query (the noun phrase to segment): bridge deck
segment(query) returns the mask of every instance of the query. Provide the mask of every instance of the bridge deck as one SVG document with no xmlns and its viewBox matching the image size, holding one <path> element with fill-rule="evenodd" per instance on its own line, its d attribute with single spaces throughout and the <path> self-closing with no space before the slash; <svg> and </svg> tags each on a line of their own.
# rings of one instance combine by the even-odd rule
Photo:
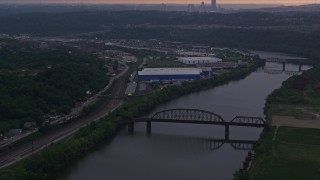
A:
<svg viewBox="0 0 320 180">
<path fill-rule="evenodd" d="M 232 122 L 220 121 L 222 122 L 210 121 L 192 120 L 184 120 L 166 119 L 161 119 L 143 118 L 135 118 L 133 119 L 124 121 L 123 123 L 128 124 L 126 123 L 144 122 L 159 122 L 172 123 L 176 123 L 195 124 L 209 124 L 213 125 L 232 126 L 239 126 L 256 127 L 265 127 L 268 125 L 264 124 L 245 123 L 241 122 Z"/>
</svg>

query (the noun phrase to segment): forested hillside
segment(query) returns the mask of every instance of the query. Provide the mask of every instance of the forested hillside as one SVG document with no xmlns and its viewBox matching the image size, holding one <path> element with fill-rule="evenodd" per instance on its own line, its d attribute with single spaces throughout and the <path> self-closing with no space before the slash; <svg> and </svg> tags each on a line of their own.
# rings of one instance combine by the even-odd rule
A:
<svg viewBox="0 0 320 180">
<path fill-rule="evenodd" d="M 85 99 L 86 95 L 86 91 L 96 92 L 103 88 L 109 79 L 105 76 L 106 70 L 102 61 L 93 56 L 76 51 L 57 47 L 58 48 L 43 50 L 39 49 L 35 43 L 20 43 L 16 41 L 0 40 L 1 44 L 0 55 L 0 124 L 0 132 L 4 132 L 10 128 L 14 128 L 22 127 L 24 122 L 31 121 L 36 121 L 40 124 L 43 122 L 45 114 L 52 112 L 61 113 L 67 113 L 77 102 Z"/>
<path fill-rule="evenodd" d="M 101 34 L 94 34 L 94 38 L 97 37 L 104 39 L 116 38 L 137 39 L 151 39 L 156 38 L 164 40 L 170 40 L 209 45 L 213 46 L 236 47 L 292 53 L 317 59 L 320 55 L 318 48 L 320 45 L 320 13 L 316 12 L 311 13 L 297 12 L 273 13 L 249 12 L 223 14 L 209 13 L 172 12 L 150 11 L 125 11 L 121 12 L 111 11 L 100 11 L 98 12 L 85 12 L 43 13 L 39 12 L 0 16 L 0 33 L 17 34 L 28 33 L 34 36 L 58 36 L 98 31 Z"/>
</svg>

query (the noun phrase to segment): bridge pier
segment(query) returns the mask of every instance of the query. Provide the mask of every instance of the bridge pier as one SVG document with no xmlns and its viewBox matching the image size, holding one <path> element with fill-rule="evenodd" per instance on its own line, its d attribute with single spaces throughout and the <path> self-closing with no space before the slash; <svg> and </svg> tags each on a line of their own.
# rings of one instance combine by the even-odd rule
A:
<svg viewBox="0 0 320 180">
<path fill-rule="evenodd" d="M 128 133 L 133 134 L 134 132 L 134 122 L 132 122 L 128 124 Z"/>
<path fill-rule="evenodd" d="M 150 135 L 151 135 L 151 121 L 147 121 L 146 126 L 147 130 L 147 134 Z"/>
<path fill-rule="evenodd" d="M 225 140 L 229 140 L 229 125 L 225 125 Z"/>
<path fill-rule="evenodd" d="M 243 169 L 246 170 L 247 170 L 249 166 L 249 162 L 245 161 L 243 163 Z"/>
<path fill-rule="evenodd" d="M 284 62 L 283 61 L 283 66 L 282 70 L 285 71 L 287 69 L 285 67 L 286 63 Z"/>
<path fill-rule="evenodd" d="M 302 70 L 302 64 L 299 64 L 299 72 L 303 71 Z"/>
</svg>

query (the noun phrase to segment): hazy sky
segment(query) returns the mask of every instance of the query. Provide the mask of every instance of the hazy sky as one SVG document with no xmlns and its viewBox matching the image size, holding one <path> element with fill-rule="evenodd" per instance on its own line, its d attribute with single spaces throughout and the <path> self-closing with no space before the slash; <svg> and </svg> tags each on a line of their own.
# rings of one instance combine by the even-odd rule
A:
<svg viewBox="0 0 320 180">
<path fill-rule="evenodd" d="M 77 3 L 81 2 L 86 3 L 118 3 L 116 4 L 123 3 L 158 3 L 156 4 L 163 3 L 177 3 L 186 4 L 191 3 L 196 4 L 200 4 L 201 1 L 205 1 L 204 2 L 209 4 L 210 0 L 0 0 L 0 3 L 14 3 L 12 2 L 28 3 L 32 2 L 34 3 L 39 2 L 46 3 L 44 2 L 57 3 L 63 3 L 67 2 L 72 3 Z M 219 4 L 308 4 L 315 3 L 318 1 L 320 2 L 320 0 L 217 0 Z"/>
</svg>

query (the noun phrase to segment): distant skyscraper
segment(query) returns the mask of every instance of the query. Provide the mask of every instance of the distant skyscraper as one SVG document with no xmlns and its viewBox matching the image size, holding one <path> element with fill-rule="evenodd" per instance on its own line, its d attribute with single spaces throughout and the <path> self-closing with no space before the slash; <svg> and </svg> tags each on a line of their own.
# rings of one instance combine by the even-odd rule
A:
<svg viewBox="0 0 320 180">
<path fill-rule="evenodd" d="M 212 11 L 216 11 L 217 9 L 217 7 L 216 0 L 211 0 L 211 9 Z"/>
<path fill-rule="evenodd" d="M 162 3 L 161 7 L 162 5 L 161 9 L 162 11 L 166 11 L 166 4 Z"/>
<path fill-rule="evenodd" d="M 205 4 L 202 0 L 200 7 L 199 8 L 201 9 L 198 9 L 202 12 L 206 11 L 205 10 Z"/>
<path fill-rule="evenodd" d="M 201 7 L 205 7 L 205 4 L 203 0 L 201 3 Z"/>
</svg>

